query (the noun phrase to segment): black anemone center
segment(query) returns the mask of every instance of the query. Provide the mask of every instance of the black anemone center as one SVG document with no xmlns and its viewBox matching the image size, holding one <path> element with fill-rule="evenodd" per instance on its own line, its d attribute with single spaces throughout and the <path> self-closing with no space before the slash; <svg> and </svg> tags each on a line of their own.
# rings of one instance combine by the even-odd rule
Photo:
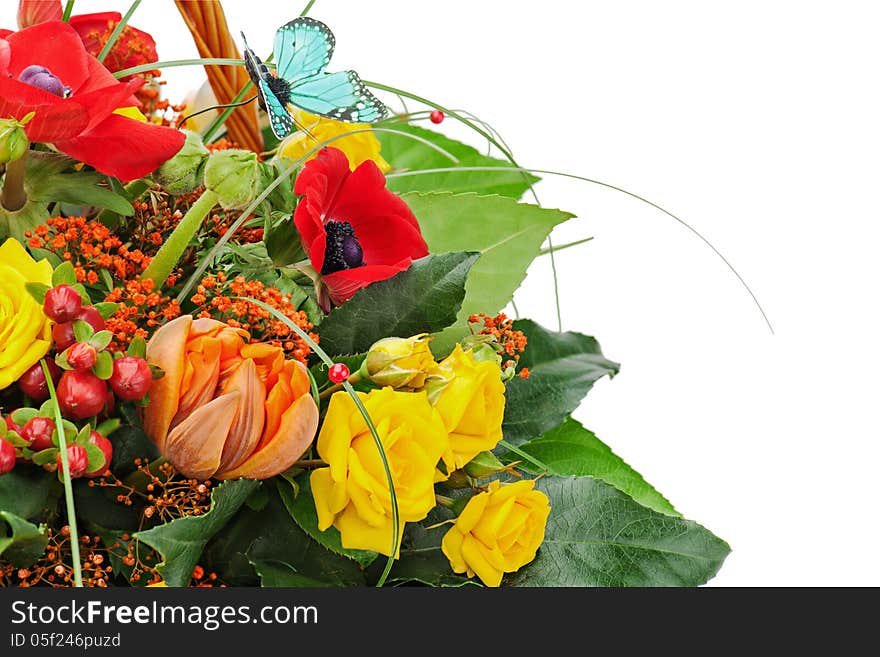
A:
<svg viewBox="0 0 880 657">
<path fill-rule="evenodd" d="M 364 266 L 363 251 L 350 223 L 335 221 L 330 221 L 325 224 L 326 240 L 326 247 L 324 261 L 321 273 L 325 275 L 346 269 L 350 269 Z"/>
</svg>

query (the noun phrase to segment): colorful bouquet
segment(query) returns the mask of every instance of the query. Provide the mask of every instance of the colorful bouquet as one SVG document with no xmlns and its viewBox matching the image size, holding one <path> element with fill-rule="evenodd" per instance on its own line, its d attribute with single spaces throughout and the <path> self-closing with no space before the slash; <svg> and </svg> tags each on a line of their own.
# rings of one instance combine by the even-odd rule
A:
<svg viewBox="0 0 880 657">
<path fill-rule="evenodd" d="M 716 574 L 730 548 L 700 525 L 682 518 L 671 504 L 571 415 L 596 381 L 619 371 L 594 338 L 503 314 L 534 258 L 554 255 L 549 235 L 572 214 L 518 201 L 539 179 L 517 164 L 485 123 L 399 89 L 362 81 L 354 71 L 328 72 L 335 40 L 326 25 L 303 15 L 278 29 L 271 58 L 236 48 L 219 2 L 176 2 L 202 57 L 191 62 L 160 62 L 153 37 L 127 24 L 133 12 L 71 15 L 74 2 L 21 0 L 18 31 L 0 31 L 0 236 L 0 409 L 6 437 L 0 438 L 0 584 L 7 586 L 429 585 L 598 586 L 699 585 Z M 205 65 L 209 84 L 186 105 L 162 99 L 161 71 L 180 64 Z M 492 158 L 423 124 L 460 120 L 502 153 Z M 408 99 L 428 109 L 391 113 L 373 91 Z"/>
</svg>

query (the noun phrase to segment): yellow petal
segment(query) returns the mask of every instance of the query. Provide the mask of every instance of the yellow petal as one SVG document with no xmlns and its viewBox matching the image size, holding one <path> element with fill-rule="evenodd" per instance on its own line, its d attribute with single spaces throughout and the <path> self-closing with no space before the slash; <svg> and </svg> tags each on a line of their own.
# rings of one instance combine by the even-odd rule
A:
<svg viewBox="0 0 880 657">
<path fill-rule="evenodd" d="M 335 519 L 335 513 L 331 508 L 331 499 L 333 495 L 333 489 L 334 485 L 330 473 L 329 468 L 320 468 L 313 471 L 310 476 L 310 485 L 318 517 L 318 527 L 320 531 L 324 531 L 332 525 Z"/>
<path fill-rule="evenodd" d="M 336 519 L 335 525 L 341 534 L 342 545 L 347 549 L 362 549 L 376 551 L 386 556 L 390 554 L 393 540 L 393 524 L 389 516 L 383 524 L 377 526 L 369 525 L 360 518 L 353 505 L 349 505 Z M 402 536 L 405 523 L 400 522 L 400 535 Z M 394 558 L 399 558 L 400 545 Z"/>
<path fill-rule="evenodd" d="M 501 570 L 491 564 L 484 554 L 482 546 L 479 541 L 470 534 L 467 534 L 464 538 L 461 549 L 462 555 L 469 568 L 474 571 L 479 578 L 489 587 L 499 587 L 503 574 Z"/>
</svg>

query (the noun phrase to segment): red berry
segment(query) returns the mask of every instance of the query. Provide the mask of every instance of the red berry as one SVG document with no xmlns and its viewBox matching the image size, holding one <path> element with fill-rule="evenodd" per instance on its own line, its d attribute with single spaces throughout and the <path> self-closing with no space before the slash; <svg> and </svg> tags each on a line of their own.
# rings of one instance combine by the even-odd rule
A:
<svg viewBox="0 0 880 657">
<path fill-rule="evenodd" d="M 76 370 L 86 370 L 90 369 L 94 366 L 97 359 L 97 351 L 93 346 L 87 343 L 77 342 L 70 347 L 67 353 L 67 360 L 69 365 Z"/>
<path fill-rule="evenodd" d="M 106 383 L 87 370 L 73 370 L 64 372 L 58 385 L 57 394 L 60 407 L 63 414 L 71 419 L 83 419 L 97 415 L 105 406 L 107 394 Z"/>
<path fill-rule="evenodd" d="M 8 431 L 12 431 L 21 436 L 23 430 L 21 426 L 17 425 L 12 419 L 11 414 L 6 416 L 5 416 L 4 420 Z"/>
<path fill-rule="evenodd" d="M 115 361 L 113 365 L 113 373 L 109 381 L 111 387 L 116 396 L 120 399 L 128 401 L 141 400 L 148 392 L 152 382 L 152 372 L 147 361 L 142 358 L 126 356 Z"/>
<path fill-rule="evenodd" d="M 430 114 L 430 118 L 431 122 L 435 124 L 439 124 L 443 122 L 445 115 L 442 111 L 438 110 L 433 110 Z"/>
<path fill-rule="evenodd" d="M 81 477 L 86 473 L 88 466 L 88 454 L 86 448 L 81 445 L 74 444 L 67 447 L 67 456 L 70 474 L 71 478 L 77 478 Z M 56 457 L 56 462 L 60 472 L 62 469 L 62 462 L 60 451 Z"/>
<path fill-rule="evenodd" d="M 34 417 L 25 424 L 20 433 L 21 437 L 29 443 L 29 448 L 36 452 L 44 450 L 53 447 L 52 439 L 52 435 L 55 430 L 55 424 L 52 419 L 43 417 Z"/>
<path fill-rule="evenodd" d="M 350 375 L 350 371 L 347 365 L 343 363 L 335 363 L 329 368 L 328 377 L 332 383 L 339 384 L 348 379 Z"/>
<path fill-rule="evenodd" d="M 112 459 L 113 451 L 113 447 L 111 441 L 97 432 L 92 430 L 89 439 L 89 443 L 95 445 L 100 448 L 104 455 L 105 461 L 104 465 L 97 469 L 86 473 L 86 477 L 97 477 L 109 471 L 109 467 Z"/>
<path fill-rule="evenodd" d="M 65 350 L 76 342 L 73 326 L 73 321 L 57 323 L 52 327 L 53 340 L 55 344 L 56 351 L 61 352 Z M 95 332 L 104 330 L 106 326 L 104 321 L 97 309 L 92 306 L 83 306 L 74 318 L 84 321 L 91 326 Z"/>
<path fill-rule="evenodd" d="M 0 475 L 4 475 L 12 471 L 16 462 L 16 455 L 14 447 L 4 439 L 0 438 Z"/>
<path fill-rule="evenodd" d="M 40 361 L 28 369 L 18 380 L 18 385 L 21 391 L 36 402 L 42 402 L 50 398 L 47 384 Z M 54 383 L 56 384 L 61 374 L 61 369 L 51 360 L 47 360 L 47 364 Z"/>
<path fill-rule="evenodd" d="M 68 285 L 59 285 L 49 290 L 46 294 L 43 305 L 44 313 L 52 320 L 59 323 L 71 321 L 77 317 L 77 313 L 82 309 L 82 299 L 79 293 L 72 287 Z"/>
</svg>

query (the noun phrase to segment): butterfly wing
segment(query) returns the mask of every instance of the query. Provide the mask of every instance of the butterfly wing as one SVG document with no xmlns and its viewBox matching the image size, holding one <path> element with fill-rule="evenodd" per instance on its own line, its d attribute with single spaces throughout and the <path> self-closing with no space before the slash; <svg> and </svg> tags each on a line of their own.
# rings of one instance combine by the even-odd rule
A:
<svg viewBox="0 0 880 657">
<path fill-rule="evenodd" d="M 332 56 L 335 46 L 335 37 L 327 26 L 319 21 L 306 17 L 301 17 L 287 23 L 277 30 L 274 43 L 274 53 L 278 76 L 292 83 L 311 77 L 324 71 Z"/>
<path fill-rule="evenodd" d="M 258 85 L 259 91 L 269 118 L 272 131 L 279 140 L 283 139 L 289 135 L 293 130 L 293 120 L 285 105 L 271 89 L 266 79 L 260 79 Z"/>
<path fill-rule="evenodd" d="M 333 73 L 321 73 L 291 84 L 290 89 L 290 102 L 301 109 L 327 118 L 354 123 L 372 123 L 387 118 L 388 111 L 384 104 L 374 96 L 353 70 Z"/>
</svg>

